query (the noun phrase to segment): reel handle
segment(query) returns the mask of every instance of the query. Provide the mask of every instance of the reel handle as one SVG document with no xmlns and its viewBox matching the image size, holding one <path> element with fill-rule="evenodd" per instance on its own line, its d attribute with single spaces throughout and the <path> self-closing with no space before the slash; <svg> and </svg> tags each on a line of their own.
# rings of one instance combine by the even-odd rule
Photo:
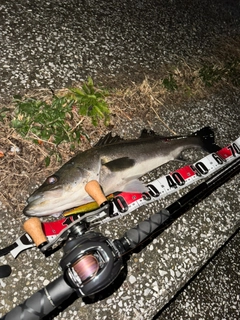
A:
<svg viewBox="0 0 240 320">
<path fill-rule="evenodd" d="M 46 243 L 48 241 L 44 233 L 42 228 L 42 224 L 39 218 L 35 217 L 31 217 L 31 218 L 25 221 L 23 225 L 24 230 L 29 234 L 36 245 L 36 246 L 41 248 L 41 245 Z"/>
<path fill-rule="evenodd" d="M 96 201 L 99 206 L 105 202 L 107 202 L 107 199 L 103 192 L 99 183 L 95 180 L 92 180 L 88 182 L 85 187 L 85 191 Z"/>
</svg>

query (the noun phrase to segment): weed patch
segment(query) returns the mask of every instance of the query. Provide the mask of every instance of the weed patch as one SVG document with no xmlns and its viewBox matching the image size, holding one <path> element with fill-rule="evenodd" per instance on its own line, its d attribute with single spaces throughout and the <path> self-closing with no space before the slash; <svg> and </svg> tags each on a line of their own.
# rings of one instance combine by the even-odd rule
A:
<svg viewBox="0 0 240 320">
<path fill-rule="evenodd" d="M 82 88 L 72 88 L 68 90 L 62 95 L 60 96 L 53 94 L 52 98 L 47 101 L 40 100 L 35 98 L 29 98 L 15 97 L 14 102 L 16 107 L 15 111 L 15 115 L 11 122 L 12 127 L 22 136 L 33 140 L 33 141 L 41 144 L 43 142 L 52 143 L 57 146 L 63 142 L 79 143 L 82 136 L 87 136 L 87 135 L 82 126 L 83 117 L 89 117 L 93 125 L 97 126 L 99 121 L 103 119 L 105 124 L 107 125 L 109 121 L 109 109 L 105 99 L 108 93 L 105 91 L 95 88 L 92 80 L 90 77 L 87 82 L 82 85 Z"/>
<path fill-rule="evenodd" d="M 240 85 L 240 60 L 236 59 L 231 60 L 233 61 L 227 61 L 223 66 L 219 66 L 211 64 L 204 65 L 199 71 L 199 76 L 202 80 L 205 85 L 209 87 L 213 86 L 221 81 L 227 81 L 228 83 L 232 83 L 233 85 L 238 86 Z"/>
</svg>

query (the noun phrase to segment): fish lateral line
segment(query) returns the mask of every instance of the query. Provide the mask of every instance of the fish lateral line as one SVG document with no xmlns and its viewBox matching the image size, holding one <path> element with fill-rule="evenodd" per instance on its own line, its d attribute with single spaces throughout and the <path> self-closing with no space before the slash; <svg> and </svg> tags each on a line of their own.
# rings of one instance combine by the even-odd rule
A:
<svg viewBox="0 0 240 320">
<path fill-rule="evenodd" d="M 228 146 L 223 148 L 215 153 L 210 154 L 201 159 L 193 164 L 187 165 L 178 169 L 147 184 L 148 192 L 124 192 L 118 191 L 107 196 L 108 201 L 115 201 L 126 209 L 126 204 L 128 205 L 135 201 L 137 201 L 143 198 L 148 201 L 153 197 L 154 198 L 159 197 L 160 198 L 173 192 L 172 190 L 176 191 L 176 189 L 189 185 L 194 182 L 211 174 L 237 156 L 240 156 L 240 138 Z M 96 202 L 90 202 L 90 203 L 68 210 L 63 213 L 63 216 L 67 216 L 80 213 L 88 212 L 99 207 Z"/>
<path fill-rule="evenodd" d="M 110 216 L 106 210 L 106 205 L 103 209 L 99 208 L 88 213 L 75 214 L 67 216 L 65 216 L 61 219 L 49 222 L 42 222 L 42 229 L 49 243 L 44 247 L 51 247 L 62 239 L 64 240 L 65 234 L 71 226 L 82 221 L 88 223 L 90 228 L 118 219 L 147 204 L 161 199 L 181 189 L 209 176 L 215 172 L 221 172 L 220 169 L 225 167 L 232 163 L 237 163 L 239 166 L 240 152 L 240 137 L 231 144 L 215 153 L 210 154 L 194 163 L 171 172 L 168 175 L 159 177 L 158 179 L 152 181 L 147 185 L 149 189 L 149 193 L 138 193 L 118 192 L 111 194 L 111 201 L 113 210 L 113 214 Z M 23 251 L 36 246 L 32 240 L 28 233 L 23 233 L 12 245 L 0 250 L 0 256 L 10 253 L 15 258 Z M 169 185 L 166 180 L 166 176 L 169 176 L 177 178 L 175 181 L 177 188 L 173 185 Z M 181 179 L 179 175 L 185 180 L 185 184 L 179 183 Z M 67 210 L 66 213 L 72 210 L 77 210 L 78 208 Z"/>
<path fill-rule="evenodd" d="M 119 137 L 113 137 L 110 132 L 105 139 L 101 138 L 99 144 L 92 148 L 78 154 L 66 163 L 54 174 L 43 183 L 27 200 L 27 204 L 23 211 L 26 216 L 36 216 L 40 217 L 53 215 L 57 212 L 61 212 L 68 209 L 70 205 L 77 206 L 90 200 L 85 198 L 84 189 L 87 183 L 92 180 L 97 180 L 101 185 L 107 195 L 117 190 L 125 191 L 132 191 L 134 184 L 134 180 L 138 179 L 147 173 L 168 162 L 176 159 L 182 161 L 181 152 L 184 150 L 195 147 L 201 147 L 209 151 L 216 148 L 214 141 L 214 131 L 209 127 L 205 127 L 189 135 L 166 137 L 160 137 L 152 132 L 143 131 L 139 139 L 129 140 L 119 139 Z M 139 187 L 138 191 L 143 192 L 143 188 L 138 184 Z M 163 143 L 171 139 L 171 143 Z M 132 187 L 128 190 L 127 186 Z M 75 193 L 78 189 L 79 193 Z"/>
</svg>

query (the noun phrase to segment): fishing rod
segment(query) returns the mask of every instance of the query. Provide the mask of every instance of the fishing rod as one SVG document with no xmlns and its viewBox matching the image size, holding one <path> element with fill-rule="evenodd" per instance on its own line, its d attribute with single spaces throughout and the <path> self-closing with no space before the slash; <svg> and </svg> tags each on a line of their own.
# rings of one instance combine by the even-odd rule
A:
<svg viewBox="0 0 240 320">
<path fill-rule="evenodd" d="M 71 237 L 66 243 L 63 248 L 63 256 L 59 264 L 62 270 L 63 274 L 43 288 L 34 294 L 24 302 L 13 309 L 2 318 L 2 320 L 36 320 L 44 318 L 73 294 L 77 293 L 78 297 L 85 297 L 97 293 L 110 286 L 111 284 L 119 275 L 124 266 L 124 256 L 128 255 L 137 247 L 156 233 L 161 228 L 163 224 L 174 216 L 178 216 L 194 206 L 235 175 L 240 172 L 240 158 L 236 156 L 236 159 L 205 181 L 200 184 L 166 208 L 153 215 L 148 219 L 141 222 L 136 226 L 126 231 L 124 235 L 118 239 L 112 240 L 99 233 L 93 231 L 83 232 L 74 227 L 71 231 Z"/>
<path fill-rule="evenodd" d="M 66 241 L 69 235 L 69 230 L 74 226 L 79 228 L 80 222 L 84 230 L 84 223 L 88 225 L 87 229 L 92 229 L 97 226 L 122 217 L 134 211 L 142 206 L 161 199 L 190 185 L 208 177 L 233 161 L 240 156 L 240 137 L 232 143 L 216 152 L 206 156 L 192 164 L 184 166 L 166 175 L 160 177 L 150 182 L 146 186 L 149 191 L 144 193 L 134 192 L 116 192 L 108 196 L 106 205 L 100 207 L 95 201 L 79 207 L 67 210 L 63 214 L 64 218 L 48 222 L 42 222 L 37 218 L 29 218 L 26 232 L 19 237 L 14 243 L 0 250 L 0 257 L 9 253 L 15 258 L 23 251 L 37 246 L 41 245 L 41 251 L 50 253 L 49 249 Z M 6 277 L 10 275 L 9 266 L 3 266 L 0 269 L 0 277 Z M 36 229 L 41 229 L 42 233 L 41 237 L 35 240 Z"/>
</svg>

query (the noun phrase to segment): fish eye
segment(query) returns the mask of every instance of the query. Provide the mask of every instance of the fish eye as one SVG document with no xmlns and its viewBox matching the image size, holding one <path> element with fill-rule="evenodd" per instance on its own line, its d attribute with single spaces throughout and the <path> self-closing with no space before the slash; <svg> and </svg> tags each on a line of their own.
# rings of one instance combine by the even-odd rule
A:
<svg viewBox="0 0 240 320">
<path fill-rule="evenodd" d="M 53 176 L 48 177 L 46 182 L 49 184 L 55 184 L 58 180 L 58 178 L 57 177 L 53 175 Z"/>
</svg>

